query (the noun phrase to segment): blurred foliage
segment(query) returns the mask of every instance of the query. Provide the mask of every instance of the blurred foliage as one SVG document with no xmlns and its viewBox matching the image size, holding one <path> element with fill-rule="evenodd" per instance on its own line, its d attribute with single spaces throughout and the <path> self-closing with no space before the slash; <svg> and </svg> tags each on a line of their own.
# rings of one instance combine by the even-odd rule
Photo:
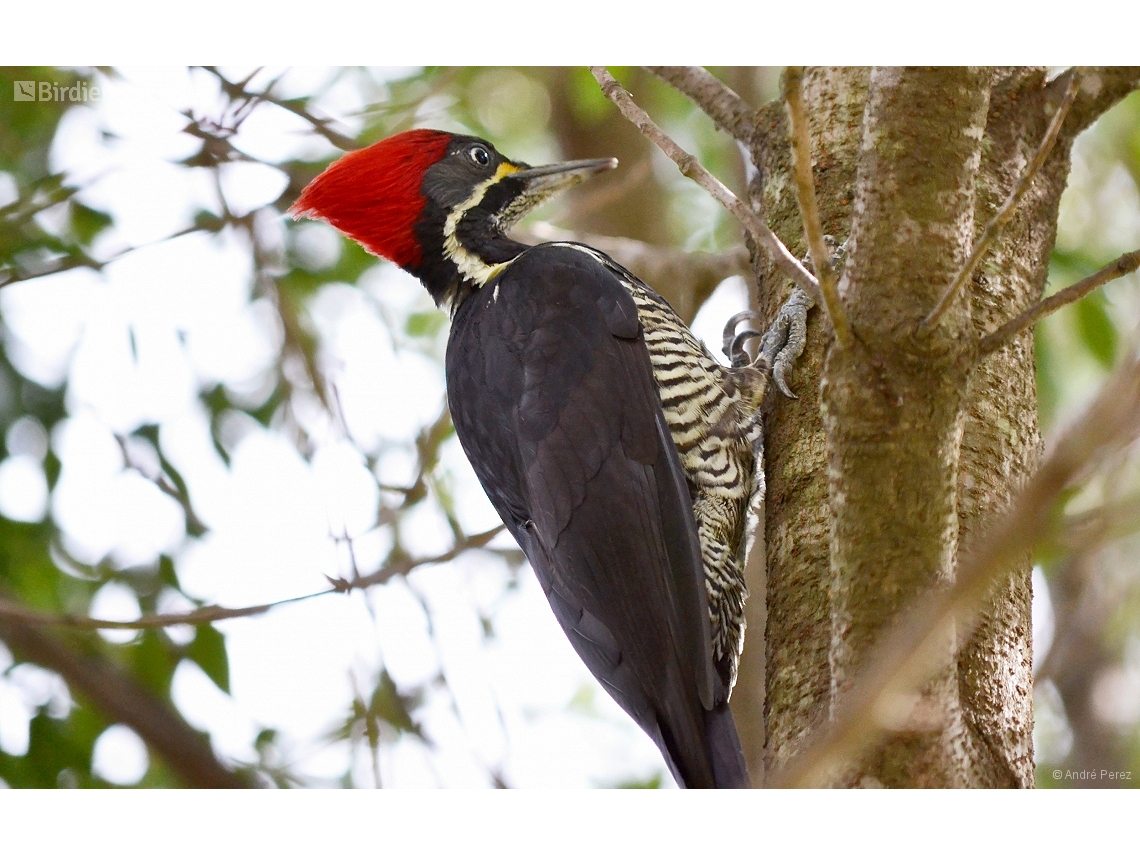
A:
<svg viewBox="0 0 1140 855">
<path fill-rule="evenodd" d="M 1102 540 L 1077 553 L 1056 544 L 1043 546 L 1034 555 L 1046 578 L 1054 615 L 1052 644 L 1035 662 L 1037 688 L 1035 692 L 1037 781 L 1039 787 L 1140 787 L 1140 663 L 1136 657 L 1140 640 L 1140 536 L 1127 535 L 1106 545 Z M 1132 93 L 1076 142 L 1068 189 L 1062 201 L 1057 247 L 1052 255 L 1047 293 L 1055 292 L 1091 274 L 1122 253 L 1140 248 L 1140 93 Z M 1042 433 L 1047 437 L 1074 415 L 1136 342 L 1140 312 L 1140 276 L 1133 274 L 1111 283 L 1040 323 L 1035 334 Z M 1108 467 L 1111 473 L 1082 491 L 1072 491 L 1065 504 L 1071 513 L 1086 512 L 1098 502 L 1124 501 L 1138 486 L 1134 451 Z"/>
<path fill-rule="evenodd" d="M 287 111 L 310 120 L 314 141 L 366 144 L 415 125 L 485 135 L 512 157 L 539 163 L 564 157 L 618 156 L 623 168 L 541 214 L 566 228 L 616 234 L 692 250 L 715 250 L 737 244 L 740 230 L 704 194 L 686 182 L 608 105 L 585 68 L 424 68 L 397 77 L 365 69 L 342 69 L 313 92 L 278 95 L 269 76 L 195 70 L 194 84 L 222 94 L 214 111 L 185 114 L 185 131 L 197 144 L 179 168 L 214 174 L 226 163 L 256 160 L 233 143 L 242 123 L 259 111 Z M 266 207 L 238 216 L 226 207 L 189 213 L 180 232 L 233 233 L 244 237 L 251 263 L 250 301 L 265 298 L 276 308 L 283 333 L 271 383 L 255 396 L 214 383 L 200 388 L 200 400 L 211 418 L 214 446 L 227 465 L 234 416 L 249 418 L 290 438 L 305 458 L 315 451 L 297 409 L 315 404 L 338 418 L 321 374 L 323 341 L 307 312 L 311 301 L 345 283 L 357 288 L 378 262 L 355 244 L 341 239 L 332 258 L 312 254 L 303 237 L 308 224 L 287 222 L 283 247 L 265 241 L 263 223 L 279 221 L 306 183 L 340 153 L 326 143 L 314 159 L 267 162 L 288 179 L 282 195 Z M 111 258 L 96 251 L 115 224 L 111 214 L 81 203 L 71 176 L 51 173 L 51 148 L 68 103 L 17 103 L 7 97 L 16 79 L 102 85 L 110 71 L 0 68 L 0 286 L 78 267 L 98 270 Z M 1082 659 L 1066 667 L 1090 673 L 1083 687 L 1052 673 L 1048 698 L 1037 698 L 1047 726 L 1039 733 L 1040 785 L 1072 785 L 1051 775 L 1093 755 L 1108 768 L 1140 772 L 1140 716 L 1107 724 L 1074 692 L 1107 694 L 1103 684 L 1136 685 L 1140 639 L 1140 591 L 1135 580 L 1135 538 L 1101 553 L 1102 577 L 1115 579 L 1111 603 L 1091 632 L 1095 660 Z M 100 590 L 112 582 L 130 588 L 143 614 L 158 613 L 160 599 L 175 595 L 191 607 L 206 605 L 182 591 L 174 555 L 164 555 L 151 566 L 118 566 L 110 557 L 89 565 L 72 556 L 51 513 L 42 523 L 0 519 L 0 597 L 43 612 L 86 616 Z M 0 753 L 0 780 L 12 787 L 109 786 L 92 770 L 96 741 L 112 722 L 98 706 L 2 644 L 4 621 L 0 618 L 0 678 L 15 686 L 27 677 L 44 691 L 23 690 L 35 707 L 24 754 Z M 1042 422 L 1046 434 L 1113 365 L 1135 333 L 1140 281 L 1132 275 L 1043 323 L 1037 335 Z M 180 662 L 193 661 L 223 693 L 231 690 L 225 633 L 205 623 L 190 630 L 151 629 L 125 634 L 51 630 L 55 644 L 111 664 L 172 708 L 171 683 Z M 431 742 L 420 718 L 427 693 L 448 690 L 442 673 L 418 685 L 400 686 L 381 668 L 326 736 L 372 755 L 372 777 L 345 774 L 340 786 L 379 785 L 378 750 L 398 739 Z M 467 537 L 455 515 L 447 473 L 435 472 L 441 446 L 453 434 L 445 411 L 405 450 L 418 461 L 412 484 L 385 484 L 377 526 L 390 531 L 393 545 L 384 567 L 398 569 L 411 553 L 401 539 L 401 522 L 421 502 L 439 506 L 458 545 Z M 666 130 L 737 190 L 745 179 L 737 147 L 683 97 L 640 69 L 617 69 L 615 73 Z M 1087 194 L 1129 176 L 1134 199 L 1140 176 L 1140 96 L 1134 95 L 1101 122 L 1079 149 Z M 0 433 L 29 416 L 49 435 L 70 414 L 66 384 L 47 389 L 19 373 L 7 342 L 0 350 Z M 1079 228 L 1065 228 L 1052 264 L 1051 289 L 1072 283 L 1128 248 L 1087 241 L 1116 216 L 1140 218 L 1140 211 L 1103 210 L 1088 202 Z M 272 787 L 316 784 L 293 770 L 289 740 L 267 727 L 253 741 L 254 763 L 223 762 Z M 158 461 L 157 470 L 143 473 L 183 507 L 188 541 L 204 535 L 182 473 L 165 457 L 157 425 L 142 425 L 122 440 L 146 444 Z M 444 314 L 415 310 L 392 335 L 397 344 L 438 358 Z M 728 68 L 712 70 L 756 106 L 777 95 L 774 70 Z M 153 749 L 139 787 L 181 786 L 180 772 Z M 361 107 L 334 119 L 325 99 L 336 86 L 354 91 Z M 49 489 L 56 487 L 61 465 L 51 442 L 42 465 Z M 1070 557 L 1055 549 L 1041 559 L 1048 578 L 1058 578 Z M 365 455 L 373 473 L 390 447 L 383 443 Z M 495 552 L 514 570 L 521 564 L 517 550 Z M 494 639 L 493 615 L 479 614 L 487 640 Z M 663 782 L 655 778 L 620 786 L 657 787 Z M 487 769 L 489 782 L 506 785 L 496 771 Z M 1084 717 L 1065 712 L 1091 709 Z"/>
<path fill-rule="evenodd" d="M 313 134 L 343 147 L 368 143 L 418 124 L 485 135 L 515 157 L 535 162 L 589 154 L 573 150 L 597 137 L 598 154 L 618 155 L 638 179 L 621 192 L 629 202 L 618 223 L 630 234 L 710 249 L 736 241 L 735 229 L 715 206 L 685 190 L 687 202 L 659 205 L 683 183 L 672 168 L 648 167 L 655 154 L 609 107 L 585 69 L 424 68 L 398 78 L 364 69 L 342 69 L 315 92 L 278 96 L 270 79 L 205 68 L 193 73 L 196 86 L 223 94 L 213 111 L 186 110 L 184 133 L 195 141 L 193 153 L 180 159 L 180 168 L 217 173 L 224 164 L 256 160 L 234 144 L 242 124 L 256 111 L 286 110 L 311 120 Z M 356 283 L 379 262 L 354 243 L 341 240 L 332 261 L 307 254 L 300 237 L 307 225 L 290 223 L 284 247 L 267 246 L 258 223 L 263 214 L 279 219 L 303 187 L 341 152 L 327 146 L 323 158 L 269 163 L 289 179 L 280 197 L 264 209 L 237 216 L 228 207 L 192 212 L 177 234 L 235 232 L 245 236 L 252 261 L 251 300 L 268 296 L 279 313 L 284 334 L 273 384 L 254 401 L 222 384 L 201 387 L 200 399 L 212 418 L 214 446 L 224 462 L 230 461 L 227 428 L 236 412 L 293 438 L 305 457 L 314 451 L 294 411 L 303 398 L 331 408 L 320 369 L 322 342 L 307 314 L 307 302 L 338 283 Z M 0 286 L 79 267 L 99 271 L 113 257 L 96 251 L 101 237 L 114 230 L 114 216 L 77 200 L 81 187 L 67 175 L 51 173 L 51 148 L 61 121 L 72 105 L 58 102 L 18 103 L 7 97 L 16 79 L 102 86 L 115 72 L 95 69 L 2 68 L 0 77 L 0 194 L 8 184 L 16 198 L 0 198 Z M 174 594 L 189 607 L 204 606 L 181 589 L 174 555 L 163 555 L 153 566 L 117 566 L 110 556 L 91 566 L 71 555 L 51 512 L 43 523 L 26 523 L 0 518 L 0 597 L 44 613 L 87 615 L 99 591 L 110 582 L 128 587 L 145 615 L 159 612 L 159 600 Z M 96 703 L 57 680 L 37 699 L 24 754 L 0 753 L 0 779 L 11 787 L 108 786 L 92 769 L 96 741 L 112 722 Z M 230 687 L 225 634 L 208 623 L 192 628 L 109 633 L 50 631 L 51 639 L 63 648 L 115 664 L 128 677 L 170 704 L 174 671 L 183 660 L 194 662 L 225 693 Z M 381 744 L 406 737 L 431 744 L 416 717 L 426 691 L 446 683 L 439 674 L 423 686 L 401 687 L 382 669 L 327 738 L 376 752 Z M 421 502 L 438 503 L 457 541 L 467 538 L 452 509 L 448 477 L 434 470 L 440 447 L 452 433 L 446 413 L 414 443 L 419 473 L 409 488 L 386 485 L 379 523 L 394 532 L 389 565 L 408 560 L 400 535 L 402 516 Z M 697 152 L 737 184 L 742 174 L 734 146 L 683 98 L 645 73 L 630 69 L 619 74 Z M 70 415 L 66 385 L 44 389 L 17 371 L 6 348 L 0 351 L 0 427 L 5 431 L 21 417 L 33 417 L 48 435 Z M 157 425 L 147 424 L 124 437 L 124 467 L 137 467 L 184 508 L 187 540 L 207 532 L 193 509 L 185 478 L 165 456 Z M 311 784 L 290 770 L 290 749 L 276 730 L 264 729 L 252 746 L 259 760 L 249 765 L 223 760 L 273 787 Z M 395 335 L 397 341 L 436 357 L 446 318 L 438 311 L 416 311 Z M 321 104 L 328 91 L 347 84 L 364 106 L 335 122 Z M 590 221 L 591 195 L 614 191 L 601 182 L 555 214 L 569 228 Z M 152 747 L 147 771 L 137 786 L 179 786 L 181 778 Z M 30 666 L 21 649 L 0 646 L 0 677 L 15 685 Z M 158 471 L 145 471 L 125 453 L 130 442 L 141 443 L 158 459 Z M 49 490 L 55 488 L 61 466 L 51 442 L 43 466 Z M 494 639 L 493 615 L 479 614 L 486 639 Z M 521 566 L 517 550 L 499 551 L 512 569 Z M 386 448 L 381 447 L 367 457 L 374 472 Z M 495 786 L 507 784 L 488 771 Z M 340 783 L 358 784 L 349 773 Z"/>
</svg>

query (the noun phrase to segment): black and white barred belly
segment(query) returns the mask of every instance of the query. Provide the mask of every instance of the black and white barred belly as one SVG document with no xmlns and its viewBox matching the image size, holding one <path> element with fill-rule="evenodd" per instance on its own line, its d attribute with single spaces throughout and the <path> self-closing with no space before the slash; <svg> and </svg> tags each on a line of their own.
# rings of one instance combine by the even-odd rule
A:
<svg viewBox="0 0 1140 855">
<path fill-rule="evenodd" d="M 732 369 L 719 364 L 662 297 L 635 279 L 624 281 L 637 306 L 667 422 L 689 482 L 702 553 L 713 634 L 714 657 L 729 686 L 734 685 L 745 632 L 744 605 L 747 593 L 744 571 L 746 556 L 754 540 L 759 504 L 764 499 L 759 410 L 767 378 L 753 368 Z"/>
<path fill-rule="evenodd" d="M 766 388 L 767 375 L 753 367 L 733 368 L 720 365 L 663 298 L 607 256 L 581 244 L 565 244 L 596 257 L 617 275 L 637 306 L 664 413 L 688 481 L 702 554 L 711 621 L 714 662 L 730 690 L 735 683 L 745 630 L 744 604 L 748 593 L 744 573 L 746 558 L 753 544 L 764 487 L 761 449 L 762 431 L 759 408 Z"/>
</svg>

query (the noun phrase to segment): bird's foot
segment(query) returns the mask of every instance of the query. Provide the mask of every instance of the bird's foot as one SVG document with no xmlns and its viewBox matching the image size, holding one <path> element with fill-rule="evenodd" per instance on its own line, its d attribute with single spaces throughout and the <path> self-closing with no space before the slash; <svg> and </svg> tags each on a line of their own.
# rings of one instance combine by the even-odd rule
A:
<svg viewBox="0 0 1140 855">
<path fill-rule="evenodd" d="M 750 310 L 738 312 L 729 319 L 724 328 L 722 350 L 734 368 L 751 366 L 771 376 L 782 393 L 791 398 L 797 398 L 788 385 L 790 371 L 806 345 L 806 320 L 808 311 L 815 305 L 813 299 L 800 288 L 795 288 L 781 308 L 771 326 L 763 334 L 751 328 L 737 331 L 740 325 L 759 317 L 758 313 Z M 847 246 L 830 235 L 824 235 L 824 241 L 831 253 L 830 262 L 836 273 L 842 270 Z M 743 346 L 757 336 L 761 338 L 760 348 L 754 359 L 749 356 Z M 802 260 L 811 269 L 810 256 Z"/>
<path fill-rule="evenodd" d="M 774 321 L 763 335 L 755 364 L 766 367 L 770 366 L 771 376 L 782 393 L 788 397 L 797 398 L 788 385 L 788 378 L 793 365 L 802 353 L 806 343 L 806 324 L 807 314 L 814 304 L 812 298 L 803 290 L 796 288 L 780 309 Z"/>
<path fill-rule="evenodd" d="M 782 393 L 791 398 L 797 397 L 790 389 L 788 384 L 789 374 L 796 361 L 802 353 L 806 343 L 806 320 L 808 311 L 814 306 L 814 300 L 800 288 L 796 288 L 780 309 L 775 320 L 763 336 L 757 363 L 762 361 L 771 366 L 771 376 Z M 824 235 L 823 239 L 830 252 L 830 264 L 837 274 L 842 270 L 846 254 L 846 242 L 841 243 L 831 235 Z M 810 255 L 802 260 L 811 269 Z"/>
<path fill-rule="evenodd" d="M 758 317 L 758 313 L 750 310 L 739 312 L 729 319 L 724 329 L 722 349 L 733 368 L 752 367 L 762 372 L 765 378 L 772 376 L 785 396 L 794 397 L 787 384 L 788 372 L 803 350 L 806 340 L 806 314 L 814 304 L 806 293 L 797 288 L 781 308 L 773 324 L 764 332 L 748 328 L 738 331 L 739 326 Z M 744 347 L 747 342 L 756 338 L 762 339 L 756 358 L 751 357 Z"/>
</svg>

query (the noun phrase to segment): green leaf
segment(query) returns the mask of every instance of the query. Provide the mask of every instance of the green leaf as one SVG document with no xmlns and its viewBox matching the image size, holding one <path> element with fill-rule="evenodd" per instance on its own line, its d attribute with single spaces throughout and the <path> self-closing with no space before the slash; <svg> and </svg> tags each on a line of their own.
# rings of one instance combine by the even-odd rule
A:
<svg viewBox="0 0 1140 855">
<path fill-rule="evenodd" d="M 225 227 L 226 223 L 225 219 L 209 211 L 202 210 L 195 215 L 193 221 L 193 226 L 198 229 L 212 233 L 220 232 Z"/>
<path fill-rule="evenodd" d="M 420 727 L 411 717 L 411 712 L 422 704 L 422 696 L 419 692 L 401 693 L 385 668 L 381 673 L 377 684 L 365 714 L 368 718 L 385 720 L 399 732 L 411 733 L 423 737 Z"/>
<path fill-rule="evenodd" d="M 614 108 L 602 92 L 591 72 L 586 67 L 575 67 L 567 71 L 567 85 L 570 98 L 570 105 L 575 119 L 587 127 L 599 125 L 611 115 Z M 629 68 L 609 68 L 610 72 L 619 82 L 628 81 Z"/>
<path fill-rule="evenodd" d="M 445 321 L 445 315 L 440 311 L 417 312 L 409 315 L 405 328 L 408 335 L 415 337 L 434 337 L 442 327 Z"/>
<path fill-rule="evenodd" d="M 186 656 L 199 665 L 206 674 L 218 687 L 228 694 L 230 692 L 228 660 L 224 636 L 210 624 L 198 626 L 194 641 L 186 649 Z"/>
<path fill-rule="evenodd" d="M 1105 299 L 1100 292 L 1090 295 L 1076 304 L 1076 316 L 1077 328 L 1083 342 L 1094 357 L 1105 367 L 1110 367 L 1114 364 L 1117 350 L 1118 338 L 1116 329 L 1106 310 Z"/>
<path fill-rule="evenodd" d="M 178 591 L 181 591 L 180 585 L 173 560 L 167 555 L 161 555 L 159 561 L 159 570 L 158 577 L 160 582 Z"/>
<path fill-rule="evenodd" d="M 92 786 L 91 761 L 94 743 L 94 734 L 88 733 L 80 734 L 68 727 L 69 721 L 54 719 L 41 710 L 30 722 L 28 751 L 25 757 L 27 764 L 25 785 L 40 788 L 51 788 L 71 786 Z"/>
<path fill-rule="evenodd" d="M 145 686 L 161 697 L 166 696 L 169 692 L 175 668 L 178 662 L 177 656 L 167 645 L 162 634 L 156 630 L 150 630 L 143 633 L 141 639 L 128 647 L 132 672 Z"/>
<path fill-rule="evenodd" d="M 629 780 L 616 784 L 613 788 L 620 789 L 661 789 L 663 784 L 662 775 L 659 773 L 650 778 L 643 780 Z"/>
<path fill-rule="evenodd" d="M 112 224 L 112 217 L 104 212 L 96 210 L 74 201 L 70 206 L 70 230 L 78 242 L 84 245 L 90 244 L 98 234 Z"/>
</svg>

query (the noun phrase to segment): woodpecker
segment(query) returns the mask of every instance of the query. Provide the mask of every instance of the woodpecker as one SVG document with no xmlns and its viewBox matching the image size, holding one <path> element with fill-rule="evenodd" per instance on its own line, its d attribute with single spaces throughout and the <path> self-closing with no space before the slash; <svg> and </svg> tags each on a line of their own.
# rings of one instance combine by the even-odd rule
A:
<svg viewBox="0 0 1140 855">
<path fill-rule="evenodd" d="M 774 351 L 766 342 L 761 360 L 750 364 L 741 344 L 754 333 L 734 334 L 738 316 L 726 328 L 725 348 L 734 365 L 721 366 L 661 297 L 607 255 L 575 241 L 526 245 L 507 236 L 508 228 L 544 199 L 616 164 L 614 159 L 583 160 L 538 167 L 507 159 L 484 139 L 432 130 L 412 130 L 342 156 L 306 187 L 289 212 L 318 219 L 419 278 L 438 306 L 449 309 L 452 321 L 446 356 L 447 396 L 456 434 L 490 500 L 528 558 L 570 643 L 601 684 L 658 746 L 678 784 L 685 787 L 747 787 L 750 781 L 728 703 L 744 638 L 744 561 L 763 488 L 759 408 Z"/>
</svg>

